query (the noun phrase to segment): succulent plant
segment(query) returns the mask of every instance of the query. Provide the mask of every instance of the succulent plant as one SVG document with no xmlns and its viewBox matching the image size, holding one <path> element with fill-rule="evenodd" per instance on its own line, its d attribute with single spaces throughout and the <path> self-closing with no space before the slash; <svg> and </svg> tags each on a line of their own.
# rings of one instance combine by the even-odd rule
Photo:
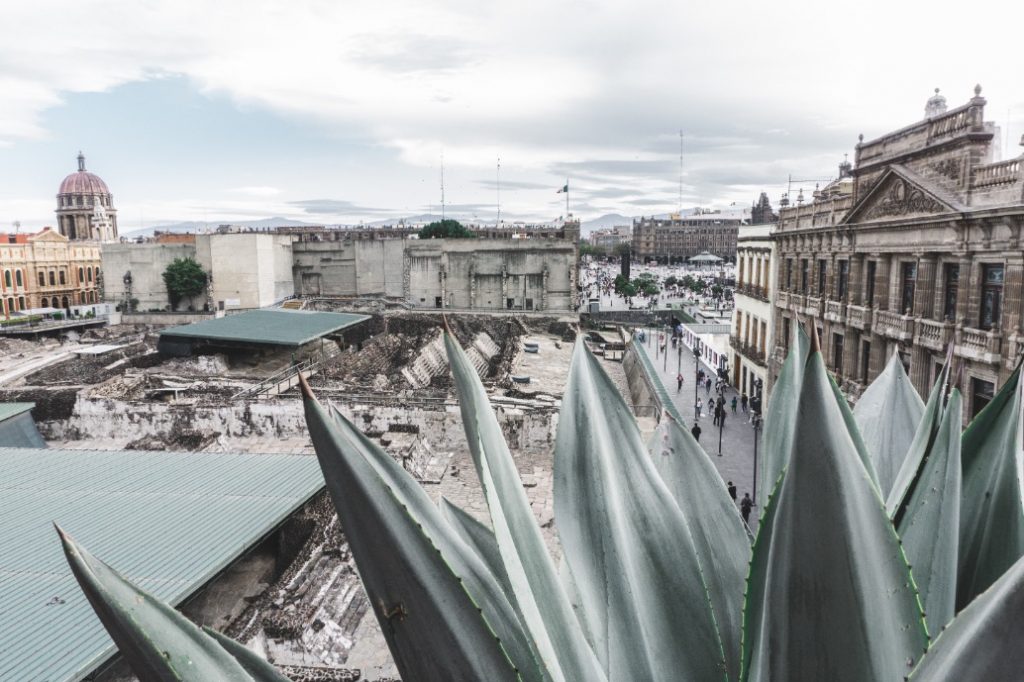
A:
<svg viewBox="0 0 1024 682">
<path fill-rule="evenodd" d="M 918 399 L 895 361 L 867 392 L 865 407 L 852 412 L 825 368 L 816 339 L 797 332 L 766 413 L 763 479 L 769 484 L 754 545 L 716 469 L 686 428 L 667 414 L 647 447 L 627 404 L 583 343 L 574 352 L 555 443 L 555 524 L 564 557 L 555 567 L 482 384 L 464 353 L 448 334 L 445 338 L 469 447 L 490 515 L 490 528 L 444 500 L 437 506 L 406 471 L 337 411 L 322 406 L 304 384 L 307 423 L 330 492 L 376 617 L 403 679 L 567 681 L 638 680 L 735 681 L 997 680 L 1018 678 L 1024 659 L 1017 642 L 1024 636 L 1024 508 L 1021 503 L 1022 404 L 1019 368 L 961 437 L 962 401 L 946 364 L 925 406 L 900 404 Z M 63 535 L 70 562 L 87 595 L 125 656 L 144 679 L 165 679 L 159 671 L 186 655 L 203 664 L 204 679 L 277 679 L 239 644 L 197 628 L 136 589 Z"/>
</svg>

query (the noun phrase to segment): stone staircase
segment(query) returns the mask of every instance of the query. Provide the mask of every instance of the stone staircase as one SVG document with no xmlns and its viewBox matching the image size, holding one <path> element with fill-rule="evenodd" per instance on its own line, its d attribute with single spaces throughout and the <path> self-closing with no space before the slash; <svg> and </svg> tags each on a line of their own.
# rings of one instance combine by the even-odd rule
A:
<svg viewBox="0 0 1024 682">
<path fill-rule="evenodd" d="M 448 363 L 442 335 L 439 331 L 436 337 L 422 349 L 418 356 L 400 372 L 413 388 L 423 388 L 430 385 L 432 378 L 447 371 Z M 491 359 L 501 351 L 492 338 L 485 332 L 479 332 L 466 350 L 469 360 L 481 378 L 486 376 Z"/>
</svg>

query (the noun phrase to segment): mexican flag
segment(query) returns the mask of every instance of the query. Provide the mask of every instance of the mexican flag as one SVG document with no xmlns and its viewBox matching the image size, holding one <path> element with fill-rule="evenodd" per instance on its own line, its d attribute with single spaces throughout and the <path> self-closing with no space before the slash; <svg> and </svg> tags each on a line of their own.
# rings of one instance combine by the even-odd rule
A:
<svg viewBox="0 0 1024 682">
<path fill-rule="evenodd" d="M 567 182 L 563 187 L 559 189 L 556 193 L 567 193 L 569 190 L 569 186 Z"/>
</svg>

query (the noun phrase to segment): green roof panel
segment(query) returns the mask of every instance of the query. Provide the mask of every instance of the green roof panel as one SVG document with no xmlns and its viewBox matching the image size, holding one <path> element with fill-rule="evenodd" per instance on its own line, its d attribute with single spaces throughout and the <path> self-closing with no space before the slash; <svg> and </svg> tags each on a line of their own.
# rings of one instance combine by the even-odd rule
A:
<svg viewBox="0 0 1024 682">
<path fill-rule="evenodd" d="M 0 402 L 0 422 L 18 415 L 30 410 L 35 406 L 35 403 L 29 402 Z"/>
<path fill-rule="evenodd" d="M 116 652 L 113 644 L 76 583 L 63 556 L 52 522 L 59 524 L 86 547 L 132 581 L 171 604 L 180 604 L 262 539 L 325 485 L 315 456 L 267 455 L 0 448 L 0 620 L 0 680 L 42 680 L 56 682 L 81 680 Z"/>
<path fill-rule="evenodd" d="M 300 346 L 367 320 L 369 316 L 357 314 L 278 309 L 260 309 L 162 330 L 161 337 L 169 337 L 213 341 L 237 342 L 285 346 Z"/>
</svg>

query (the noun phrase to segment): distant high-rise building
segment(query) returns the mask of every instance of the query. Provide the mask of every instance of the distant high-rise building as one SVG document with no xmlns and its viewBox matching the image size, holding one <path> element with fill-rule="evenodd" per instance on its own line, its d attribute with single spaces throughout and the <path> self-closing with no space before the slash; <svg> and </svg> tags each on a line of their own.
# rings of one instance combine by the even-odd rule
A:
<svg viewBox="0 0 1024 682">
<path fill-rule="evenodd" d="M 113 205 L 113 198 L 105 182 L 95 174 L 85 171 L 85 156 L 80 152 L 78 156 L 78 170 L 64 178 L 58 191 L 56 213 L 59 232 L 73 241 L 99 241 L 103 242 L 116 241 L 118 237 L 116 210 Z"/>
</svg>

